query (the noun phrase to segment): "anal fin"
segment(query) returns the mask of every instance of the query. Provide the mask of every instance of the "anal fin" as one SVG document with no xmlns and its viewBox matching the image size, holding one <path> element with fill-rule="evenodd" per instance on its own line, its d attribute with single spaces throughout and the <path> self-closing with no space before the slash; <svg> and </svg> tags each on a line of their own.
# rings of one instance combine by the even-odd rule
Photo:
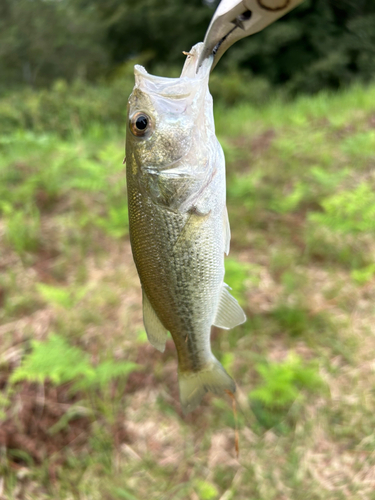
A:
<svg viewBox="0 0 375 500">
<path fill-rule="evenodd" d="M 230 329 L 246 321 L 246 316 L 240 305 L 238 303 L 236 299 L 232 296 L 228 290 L 229 286 L 223 283 L 218 308 L 215 319 L 213 325 L 220 328 L 226 329 Z"/>
<path fill-rule="evenodd" d="M 145 328 L 148 338 L 149 342 L 157 349 L 164 353 L 166 340 L 167 340 L 168 332 L 161 322 L 149 301 L 147 296 L 143 290 L 143 319 Z"/>
</svg>

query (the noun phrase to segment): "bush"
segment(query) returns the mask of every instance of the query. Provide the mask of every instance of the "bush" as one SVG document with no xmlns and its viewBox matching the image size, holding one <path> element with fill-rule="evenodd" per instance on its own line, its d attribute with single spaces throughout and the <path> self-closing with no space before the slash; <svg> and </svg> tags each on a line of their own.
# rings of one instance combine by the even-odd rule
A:
<svg viewBox="0 0 375 500">
<path fill-rule="evenodd" d="M 0 100 L 0 134 L 8 134 L 20 130 L 31 130 L 37 133 L 54 133 L 61 137 L 66 137 L 72 134 L 81 134 L 99 125 L 110 126 L 123 129 L 125 135 L 125 125 L 127 102 L 134 83 L 133 72 L 129 70 L 129 74 L 122 78 L 114 81 L 109 85 L 102 85 L 94 86 L 81 81 L 77 81 L 69 87 L 64 81 L 57 81 L 52 88 L 36 91 L 26 88 L 18 92 L 10 93 Z"/>
</svg>

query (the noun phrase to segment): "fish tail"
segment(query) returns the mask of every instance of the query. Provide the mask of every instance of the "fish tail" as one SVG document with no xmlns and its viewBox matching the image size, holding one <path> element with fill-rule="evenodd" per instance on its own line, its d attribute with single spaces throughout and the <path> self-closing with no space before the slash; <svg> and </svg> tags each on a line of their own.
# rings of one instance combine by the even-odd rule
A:
<svg viewBox="0 0 375 500">
<path fill-rule="evenodd" d="M 213 356 L 209 366 L 197 372 L 188 371 L 184 372 L 179 371 L 179 389 L 181 406 L 184 414 L 191 412 L 199 405 L 206 392 L 210 392 L 218 396 L 222 395 L 227 391 L 234 393 L 236 390 L 236 385 L 233 379 L 227 373 L 219 361 Z"/>
</svg>

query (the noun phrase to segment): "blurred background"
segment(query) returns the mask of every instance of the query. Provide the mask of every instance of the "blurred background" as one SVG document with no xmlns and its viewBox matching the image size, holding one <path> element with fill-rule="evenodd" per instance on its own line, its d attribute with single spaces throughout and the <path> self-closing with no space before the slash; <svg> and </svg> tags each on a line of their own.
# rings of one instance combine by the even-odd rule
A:
<svg viewBox="0 0 375 500">
<path fill-rule="evenodd" d="M 375 3 L 371 0 L 309 0 L 267 29 L 231 47 L 211 76 L 210 88 L 213 95 L 217 134 L 226 154 L 228 207 L 232 231 L 231 254 L 226 260 L 226 280 L 248 315 L 248 322 L 229 332 L 212 329 L 213 351 L 238 383 L 239 459 L 235 451 L 235 421 L 230 401 L 207 396 L 201 407 L 183 418 L 178 398 L 175 347 L 170 339 L 163 355 L 148 344 L 142 321 L 140 288 L 129 245 L 124 156 L 126 104 L 133 85 L 133 65 L 139 63 L 160 76 L 178 76 L 184 61 L 183 52 L 202 39 L 218 2 L 206 0 L 1 0 L 0 13 L 0 499 L 87 499 L 292 500 L 375 499 L 375 329 L 374 325 L 375 273 Z"/>
</svg>

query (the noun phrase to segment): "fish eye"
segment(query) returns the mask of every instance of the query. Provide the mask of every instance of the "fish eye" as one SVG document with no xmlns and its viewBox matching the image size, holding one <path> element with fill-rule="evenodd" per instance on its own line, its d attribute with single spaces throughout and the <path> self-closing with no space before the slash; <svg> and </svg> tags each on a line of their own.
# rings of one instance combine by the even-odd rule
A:
<svg viewBox="0 0 375 500">
<path fill-rule="evenodd" d="M 137 112 L 131 117 L 130 122 L 130 129 L 134 136 L 141 136 L 145 135 L 145 134 L 150 127 L 151 121 L 149 116 L 143 112 Z"/>
</svg>

